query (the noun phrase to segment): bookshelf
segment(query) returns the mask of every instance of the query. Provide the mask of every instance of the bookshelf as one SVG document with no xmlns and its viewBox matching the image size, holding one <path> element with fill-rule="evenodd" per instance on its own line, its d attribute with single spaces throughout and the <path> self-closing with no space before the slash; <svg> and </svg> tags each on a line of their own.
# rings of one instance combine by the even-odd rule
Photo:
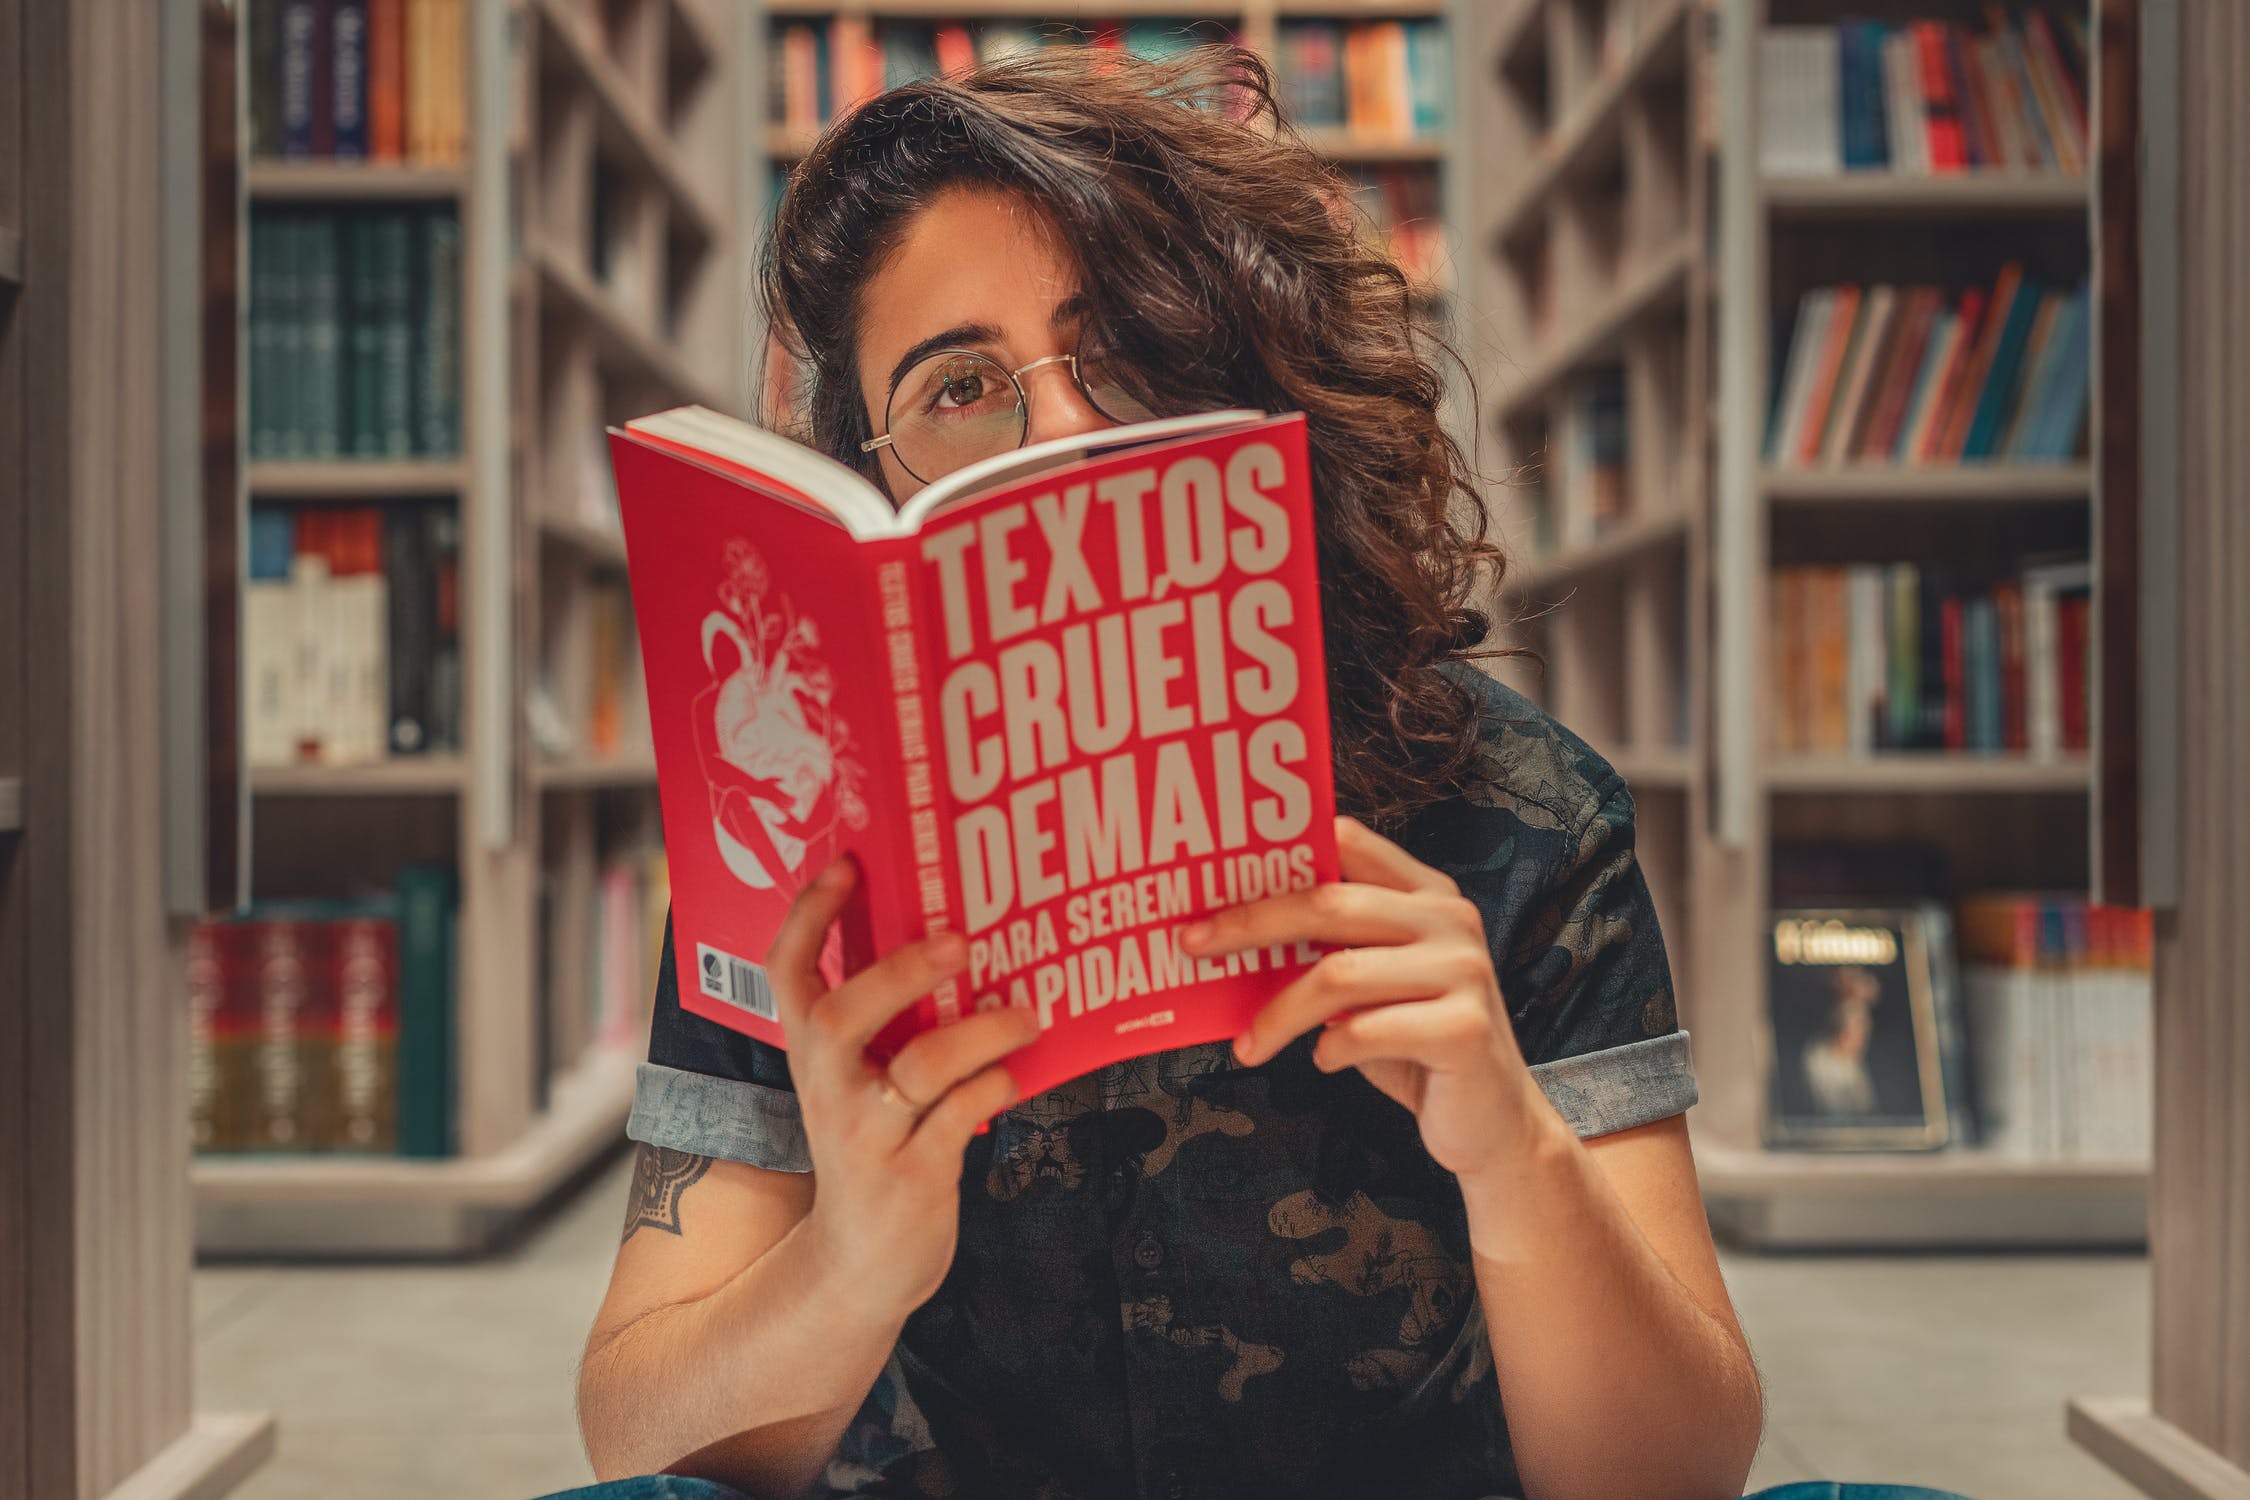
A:
<svg viewBox="0 0 2250 1500">
<path fill-rule="evenodd" d="M 1509 636 L 1545 659 L 1503 663 L 1502 674 L 1583 734 L 1623 772 L 1636 793 L 1642 849 L 1695 1048 L 1703 1101 L 1690 1118 L 1713 1220 L 1750 1244 L 2124 1243 L 2144 1234 L 2146 1172 L 2132 1163 L 2014 1160 L 1971 1148 L 1922 1155 L 1781 1153 L 1761 1147 L 1757 1020 L 1764 1004 L 1763 945 L 1776 842 L 1915 840 L 1946 850 L 1957 886 L 2087 886 L 2088 752 L 1787 751 L 1768 669 L 1769 591 L 1782 570 L 1894 561 L 2004 575 L 2013 558 L 2088 550 L 2098 479 L 2084 456 L 1961 462 L 1775 462 L 1766 455 L 1767 394 L 1780 331 L 1808 289 L 1839 282 L 1986 282 L 2012 261 L 2050 288 L 2068 287 L 2090 264 L 2091 178 L 2046 169 L 1766 171 L 1759 43 L 1768 26 L 1952 18 L 1946 6 L 1806 0 L 1680 4 L 1667 0 L 1516 0 L 1471 14 L 1463 129 L 1493 146 L 1476 164 L 1477 248 L 1468 304 L 1493 511 L 1512 557 L 1503 589 Z"/>
<path fill-rule="evenodd" d="M 453 1012 L 455 1154 L 426 1160 L 335 1152 L 201 1155 L 192 1166 L 199 1247 L 213 1254 L 447 1255 L 484 1247 L 619 1140 L 641 1046 L 630 1012 L 596 1019 L 588 935 L 624 914 L 599 885 L 606 863 L 645 865 L 657 842 L 653 766 L 643 740 L 601 753 L 586 743 L 586 693 L 560 693 L 562 713 L 542 719 L 539 688 L 560 674 L 589 675 L 585 597 L 605 587 L 622 600 L 623 543 L 588 467 L 603 424 L 688 400 L 739 411 L 747 167 L 733 148 L 748 65 L 733 8 L 690 0 L 514 0 L 504 5 L 433 5 L 459 64 L 428 71 L 459 98 L 409 92 L 408 107 L 450 116 L 450 131 L 386 160 L 277 155 L 256 121 L 257 28 L 247 26 L 253 117 L 245 179 L 249 212 L 449 212 L 461 226 L 450 291 L 458 297 L 458 442 L 452 451 L 393 457 L 257 455 L 245 466 L 247 502 L 303 515 L 412 504 L 447 511 L 458 528 L 459 748 L 360 760 L 252 765 L 254 898 L 345 896 L 412 862 L 446 864 L 460 881 Z M 612 657 L 634 657 L 628 616 Z M 645 933 L 650 903 L 640 900 L 628 930 Z"/>
</svg>

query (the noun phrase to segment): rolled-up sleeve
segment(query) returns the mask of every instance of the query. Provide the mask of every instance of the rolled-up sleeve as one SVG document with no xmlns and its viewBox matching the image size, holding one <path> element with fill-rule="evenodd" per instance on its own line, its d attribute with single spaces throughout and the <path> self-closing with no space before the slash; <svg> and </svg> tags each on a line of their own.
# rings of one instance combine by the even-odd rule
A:
<svg viewBox="0 0 2250 1500">
<path fill-rule="evenodd" d="M 653 1008 L 648 1059 L 639 1068 L 627 1135 L 649 1145 L 782 1171 L 805 1172 L 812 1170 L 799 1106 L 783 1050 L 683 1010 L 680 1003 L 669 914 Z"/>
</svg>

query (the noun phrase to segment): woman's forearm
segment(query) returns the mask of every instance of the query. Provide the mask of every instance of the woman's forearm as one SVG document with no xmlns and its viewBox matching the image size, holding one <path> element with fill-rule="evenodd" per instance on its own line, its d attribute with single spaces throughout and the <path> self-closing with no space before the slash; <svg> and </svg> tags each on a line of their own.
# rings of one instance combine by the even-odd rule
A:
<svg viewBox="0 0 2250 1500">
<path fill-rule="evenodd" d="M 1762 1430 L 1762 1396 L 1756 1371 L 1735 1327 L 1704 1309 L 1640 1231 L 1586 1147 L 1542 1099 L 1526 1107 L 1526 1147 L 1501 1175 L 1462 1181 L 1474 1251 L 1475 1275 L 1518 1469 L 1528 1500 L 1710 1500 L 1738 1495 Z"/>
<path fill-rule="evenodd" d="M 839 1261 L 821 1247 L 816 1221 L 808 1216 L 741 1273 L 707 1297 L 655 1311 L 626 1326 L 584 1359 L 579 1383 L 582 1425 L 597 1477 L 608 1479 L 663 1471 L 719 1480 L 762 1500 L 794 1500 L 817 1478 L 892 1351 L 906 1315 L 871 1307 L 856 1288 L 837 1284 L 832 1269 Z"/>
</svg>

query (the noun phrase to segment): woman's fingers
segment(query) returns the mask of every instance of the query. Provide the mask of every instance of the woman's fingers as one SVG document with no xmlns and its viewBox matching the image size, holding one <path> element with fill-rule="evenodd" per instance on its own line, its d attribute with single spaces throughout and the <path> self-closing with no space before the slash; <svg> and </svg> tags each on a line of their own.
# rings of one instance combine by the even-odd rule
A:
<svg viewBox="0 0 2250 1500">
<path fill-rule="evenodd" d="M 968 944 L 956 933 L 942 933 L 900 946 L 824 995 L 811 1009 L 808 1029 L 841 1058 L 855 1059 L 891 1019 L 967 964 Z"/>
<path fill-rule="evenodd" d="M 928 1104 L 968 1078 L 1039 1037 L 1042 1031 L 1032 1011 L 1015 1007 L 1003 1007 L 940 1026 L 912 1038 L 890 1061 L 886 1070 L 894 1087 L 916 1104 Z"/>
<path fill-rule="evenodd" d="M 1288 1045 L 1295 1038 L 1351 1008 L 1428 999 L 1461 988 L 1472 988 L 1483 981 L 1475 951 L 1447 949 L 1428 944 L 1396 947 L 1347 948 L 1328 953 L 1273 996 L 1258 1012 L 1237 1043 L 1236 1056 L 1245 1065 L 1256 1065 Z"/>
<path fill-rule="evenodd" d="M 1361 883 L 1323 884 L 1267 897 L 1219 911 L 1182 931 L 1181 942 L 1187 953 L 1200 957 L 1303 941 L 1335 946 L 1401 944 L 1430 933 L 1444 914 L 1439 903 L 1448 899 Z"/>
<path fill-rule="evenodd" d="M 857 879 L 856 863 L 848 856 L 834 860 L 796 894 L 768 950 L 766 966 L 776 997 L 776 1008 L 785 1031 L 792 1036 L 799 1034 L 809 1008 L 827 989 L 817 963 L 829 929 L 846 904 Z"/>
<path fill-rule="evenodd" d="M 956 1085 L 928 1109 L 913 1130 L 904 1149 L 917 1151 L 938 1165 L 949 1163 L 958 1171 L 961 1157 L 980 1124 L 1012 1106 L 1018 1098 L 1016 1082 L 1005 1068 L 995 1063 Z"/>
</svg>

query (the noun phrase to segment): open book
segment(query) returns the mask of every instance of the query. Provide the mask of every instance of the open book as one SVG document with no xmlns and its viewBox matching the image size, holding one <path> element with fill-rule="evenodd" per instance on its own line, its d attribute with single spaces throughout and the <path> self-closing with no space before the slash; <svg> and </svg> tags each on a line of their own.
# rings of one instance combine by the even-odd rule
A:
<svg viewBox="0 0 2250 1500">
<path fill-rule="evenodd" d="M 1233 411 L 1164 419 L 1026 447 L 955 473 L 897 509 L 859 474 L 772 433 L 699 408 L 679 408 L 610 431 L 651 712 L 684 1008 L 785 1047 L 762 960 L 795 891 L 839 854 L 855 855 L 864 880 L 822 962 L 831 979 L 925 933 L 956 929 L 970 940 L 970 967 L 890 1025 L 871 1050 L 885 1059 L 916 1032 L 974 1010 L 1012 1003 L 1035 1011 L 1044 1034 L 1008 1060 L 1023 1097 L 1120 1058 L 1229 1037 L 1319 952 L 1302 944 L 1213 961 L 1182 954 L 1175 933 L 1202 914 L 1268 893 L 1337 878 L 1326 690 L 1304 418 Z"/>
</svg>

